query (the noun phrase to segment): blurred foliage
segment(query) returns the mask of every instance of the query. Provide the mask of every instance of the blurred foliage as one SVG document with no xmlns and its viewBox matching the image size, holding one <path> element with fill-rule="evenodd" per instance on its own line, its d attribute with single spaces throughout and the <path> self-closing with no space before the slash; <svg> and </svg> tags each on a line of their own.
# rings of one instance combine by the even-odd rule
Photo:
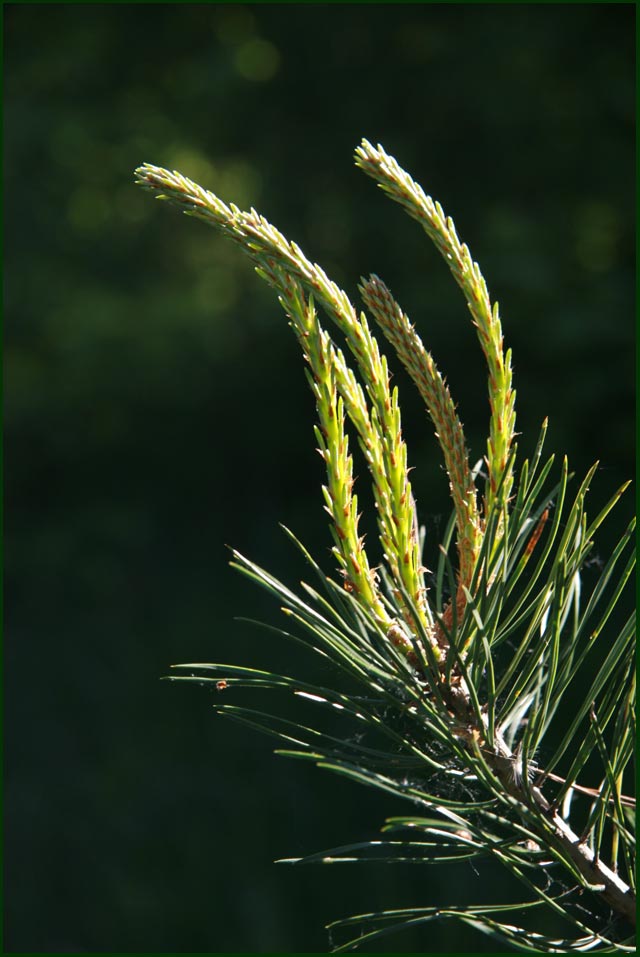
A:
<svg viewBox="0 0 640 957">
<path fill-rule="evenodd" d="M 380 196 L 350 162 L 361 136 L 380 142 L 443 204 L 489 280 L 514 357 L 522 447 L 530 450 L 544 414 L 551 417 L 550 441 L 580 473 L 598 457 L 602 463 L 592 508 L 632 473 L 634 158 L 633 5 L 5 5 L 5 420 L 7 745 L 6 750 L 6 950 L 56 952 L 323 951 L 323 919 L 383 906 L 454 901 L 462 882 L 479 880 L 472 870 L 276 868 L 271 861 L 373 836 L 386 815 L 404 812 L 383 797 L 272 756 L 269 741 L 212 718 L 208 697 L 157 682 L 174 660 L 229 660 L 293 673 L 292 652 L 231 617 L 273 617 L 278 611 L 227 569 L 226 542 L 285 578 L 303 573 L 276 522 L 286 522 L 317 555 L 330 546 L 319 491 L 323 468 L 313 449 L 313 410 L 297 349 L 275 302 L 240 256 L 211 232 L 156 205 L 133 187 L 133 168 L 146 161 L 177 169 L 240 205 L 255 205 L 354 296 L 359 275 L 378 271 L 407 310 L 448 378 L 476 458 L 482 453 L 487 418 L 483 366 L 463 301 L 419 229 Z M 449 511 L 444 475 L 419 401 L 397 369 L 420 513 L 433 543 Z M 465 951 L 484 946 L 474 935 L 431 928 L 430 950 Z M 424 937 L 407 935 L 393 946 L 424 951 Z"/>
</svg>

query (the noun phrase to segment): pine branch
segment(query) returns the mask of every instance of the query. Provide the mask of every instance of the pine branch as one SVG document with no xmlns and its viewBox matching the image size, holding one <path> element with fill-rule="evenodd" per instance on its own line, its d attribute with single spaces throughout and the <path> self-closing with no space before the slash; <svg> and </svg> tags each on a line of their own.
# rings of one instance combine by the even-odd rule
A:
<svg viewBox="0 0 640 957">
<path fill-rule="evenodd" d="M 427 908 L 360 916 L 334 923 L 335 928 L 379 921 L 382 926 L 335 948 L 344 951 L 401 927 L 442 919 L 461 920 L 516 950 L 630 952 L 625 923 L 635 925 L 635 854 L 629 774 L 635 739 L 634 615 L 604 640 L 631 577 L 635 558 L 630 523 L 587 595 L 580 577 L 598 531 L 627 486 L 623 486 L 592 521 L 587 519 L 586 500 L 595 464 L 570 500 L 568 463 L 563 459 L 558 479 L 552 480 L 553 456 L 542 465 L 546 419 L 531 462 L 517 463 L 510 351 L 504 351 L 500 320 L 479 269 L 441 209 L 385 151 L 362 140 L 355 162 L 421 225 L 441 253 L 466 297 L 488 366 L 491 415 L 487 443 L 488 475 L 480 508 L 461 423 L 446 383 L 407 316 L 377 275 L 361 281 L 363 300 L 418 388 L 437 431 L 455 511 L 441 550 L 432 594 L 424 586 L 417 521 L 396 389 L 391 390 L 387 364 L 363 312 L 358 315 L 343 290 L 255 210 L 244 212 L 182 176 L 147 164 L 135 171 L 139 185 L 216 229 L 237 244 L 277 295 L 301 347 L 318 416 L 315 434 L 326 469 L 325 507 L 330 516 L 339 581 L 331 579 L 289 532 L 320 585 L 302 582 L 299 594 L 235 551 L 232 565 L 275 596 L 296 633 L 272 628 L 290 641 L 302 641 L 348 679 L 355 692 L 341 693 L 293 677 L 224 664 L 181 664 L 173 680 L 198 681 L 218 691 L 240 686 L 291 690 L 306 706 L 336 710 L 358 727 L 357 737 L 336 737 L 308 724 L 226 704 L 218 712 L 287 742 L 279 753 L 313 761 L 321 767 L 418 804 L 431 817 L 394 819 L 387 828 L 414 828 L 422 839 L 380 844 L 387 860 L 462 860 L 484 856 L 498 860 L 523 887 L 528 897 L 518 905 L 482 905 L 434 910 Z M 371 476 L 383 559 L 377 567 L 370 560 L 361 537 L 346 423 L 354 427 Z M 565 938 L 552 938 L 506 921 L 515 908 L 552 913 L 567 927 Z M 363 384 L 318 318 L 315 302 L 343 334 Z M 338 850 L 332 860 L 360 862 L 373 845 L 360 842 Z M 583 780 L 596 755 L 602 779 L 596 788 Z M 582 697 L 569 715 L 564 707 L 568 690 L 580 689 Z M 568 884 L 556 887 L 547 869 L 560 864 Z M 544 741 L 553 741 L 543 770 L 535 758 Z M 588 809 L 573 813 L 582 796 L 591 799 Z M 448 549 L 456 526 L 456 556 Z"/>
</svg>

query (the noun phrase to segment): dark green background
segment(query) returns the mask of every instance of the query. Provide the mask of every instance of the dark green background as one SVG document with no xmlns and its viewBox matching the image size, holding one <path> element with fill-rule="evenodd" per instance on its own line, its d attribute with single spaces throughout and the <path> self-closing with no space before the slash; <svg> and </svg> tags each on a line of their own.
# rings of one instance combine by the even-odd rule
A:
<svg viewBox="0 0 640 957">
<path fill-rule="evenodd" d="M 475 460 L 482 454 L 487 424 L 485 373 L 464 301 L 426 237 L 351 162 L 361 136 L 380 142 L 441 202 L 482 267 L 514 355 L 522 449 L 531 450 L 543 415 L 551 416 L 549 447 L 566 453 L 579 473 L 599 457 L 603 465 L 593 485 L 593 509 L 632 473 L 634 128 L 633 69 L 635 7 L 628 5 L 202 5 L 9 5 L 4 6 L 5 64 L 6 791 L 6 949 L 13 951 L 315 952 L 327 949 L 323 921 L 379 907 L 518 897 L 489 870 L 408 868 L 289 868 L 272 861 L 374 836 L 383 819 L 411 807 L 307 766 L 272 756 L 270 740 L 213 716 L 208 692 L 158 682 L 172 662 L 219 660 L 315 675 L 310 662 L 278 640 L 232 620 L 238 613 L 278 621 L 277 607 L 227 567 L 229 543 L 293 583 L 303 570 L 276 524 L 284 521 L 321 557 L 330 545 L 320 493 L 322 470 L 312 434 L 314 411 L 297 348 L 275 301 L 234 247 L 133 187 L 133 168 L 145 161 L 178 169 L 239 205 L 255 205 L 354 295 L 360 274 L 378 271 L 409 312 L 452 386 Z M 431 428 L 396 362 L 415 489 L 432 550 L 448 511 L 447 489 Z M 476 950 L 491 946 L 469 932 L 433 927 L 379 946 L 407 951 Z M 627 502 L 610 532 L 621 529 Z"/>
</svg>

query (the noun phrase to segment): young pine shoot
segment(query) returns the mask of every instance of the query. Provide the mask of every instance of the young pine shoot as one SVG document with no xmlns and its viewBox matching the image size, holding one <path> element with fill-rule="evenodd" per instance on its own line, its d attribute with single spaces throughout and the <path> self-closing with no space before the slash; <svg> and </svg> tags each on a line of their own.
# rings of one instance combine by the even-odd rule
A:
<svg viewBox="0 0 640 957">
<path fill-rule="evenodd" d="M 411 801 L 411 812 L 386 820 L 384 841 L 362 842 L 309 856 L 304 861 L 499 861 L 522 888 L 518 904 L 472 903 L 447 908 L 428 906 L 357 915 L 328 924 L 336 952 L 353 950 L 398 929 L 445 920 L 462 922 L 490 935 L 497 946 L 515 951 L 631 953 L 635 948 L 635 801 L 632 796 L 635 725 L 635 616 L 621 623 L 612 614 L 629 586 L 634 565 L 633 522 L 628 526 L 587 594 L 580 579 L 597 531 L 628 486 L 624 485 L 593 520 L 584 505 L 597 463 L 575 489 L 565 459 L 555 471 L 553 457 L 543 458 L 546 419 L 532 458 L 521 460 L 515 440 L 516 415 L 510 350 L 505 351 L 500 317 L 480 270 L 444 212 L 383 148 L 362 140 L 354 162 L 418 223 L 443 257 L 468 306 L 488 371 L 489 426 L 483 469 L 471 467 L 463 427 L 445 381 L 407 314 L 378 275 L 361 279 L 359 290 L 367 312 L 359 311 L 325 272 L 255 210 L 243 211 L 176 172 L 146 164 L 135 170 L 138 185 L 212 227 L 237 245 L 276 293 L 302 351 L 317 410 L 316 441 L 327 471 L 323 495 L 330 522 L 336 573 L 329 576 L 289 531 L 290 538 L 303 553 L 313 579 L 296 592 L 234 550 L 232 565 L 274 595 L 297 634 L 347 677 L 350 694 L 267 671 L 225 664 L 180 664 L 173 680 L 211 682 L 211 688 L 262 687 L 284 689 L 322 708 L 338 709 L 346 727 L 343 737 L 227 703 L 216 710 L 279 737 L 286 745 L 279 753 L 299 758 Z M 397 389 L 370 323 L 372 318 L 415 384 L 439 441 L 453 504 L 452 515 L 428 589 Z M 368 468 L 376 510 L 379 550 L 372 559 L 360 533 L 349 434 L 358 441 Z M 556 915 L 557 937 L 539 933 L 541 910 Z M 332 339 L 330 328 L 338 328 L 345 350 Z M 535 760 L 544 743 L 544 767 Z"/>
</svg>

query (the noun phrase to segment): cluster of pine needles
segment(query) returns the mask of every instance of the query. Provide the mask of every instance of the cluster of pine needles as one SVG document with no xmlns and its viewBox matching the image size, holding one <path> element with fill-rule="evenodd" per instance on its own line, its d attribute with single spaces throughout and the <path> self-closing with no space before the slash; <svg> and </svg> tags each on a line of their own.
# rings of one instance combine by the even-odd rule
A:
<svg viewBox="0 0 640 957">
<path fill-rule="evenodd" d="M 594 518 L 588 519 L 584 503 L 598 463 L 573 490 L 566 459 L 554 470 L 554 457 L 543 456 L 546 419 L 531 457 L 519 460 L 511 356 L 504 348 L 500 316 L 477 264 L 443 211 L 383 148 L 362 140 L 355 163 L 420 225 L 443 257 L 466 301 L 488 369 L 489 427 L 484 460 L 472 468 L 461 422 L 446 382 L 407 314 L 378 275 L 362 279 L 359 288 L 367 313 L 355 309 L 345 292 L 253 208 L 244 212 L 176 172 L 145 164 L 136 171 L 136 181 L 152 194 L 213 227 L 237 245 L 276 294 L 301 347 L 317 411 L 316 440 L 326 468 L 325 507 L 329 515 L 337 573 L 328 576 L 290 531 L 313 576 L 296 592 L 234 550 L 233 565 L 276 597 L 291 626 L 274 629 L 293 641 L 301 641 L 340 671 L 348 691 L 308 683 L 295 677 L 226 664 L 180 664 L 175 680 L 209 682 L 217 689 L 240 687 L 282 689 L 352 725 L 338 737 L 321 728 L 228 703 L 216 710 L 275 735 L 286 744 L 279 751 L 412 801 L 413 813 L 386 821 L 384 840 L 359 843 L 310 856 L 304 861 L 499 861 L 522 886 L 522 901 L 443 907 L 424 906 L 358 915 L 329 924 L 335 951 L 351 951 L 393 931 L 438 920 L 460 921 L 492 936 L 498 946 L 530 952 L 632 952 L 635 902 L 633 763 L 635 736 L 635 618 L 614 613 L 633 575 L 633 524 L 629 524 L 586 595 L 581 572 L 593 556 L 594 536 L 626 488 L 626 484 Z M 437 434 L 454 508 L 427 588 L 423 541 L 410 480 L 398 393 L 367 316 L 371 317 L 417 387 Z M 381 559 L 372 561 L 361 534 L 348 431 L 356 438 L 368 467 L 375 505 Z M 557 937 L 539 933 L 541 910 L 556 917 Z M 333 340 L 324 322 L 337 326 L 348 354 Z"/>
</svg>

